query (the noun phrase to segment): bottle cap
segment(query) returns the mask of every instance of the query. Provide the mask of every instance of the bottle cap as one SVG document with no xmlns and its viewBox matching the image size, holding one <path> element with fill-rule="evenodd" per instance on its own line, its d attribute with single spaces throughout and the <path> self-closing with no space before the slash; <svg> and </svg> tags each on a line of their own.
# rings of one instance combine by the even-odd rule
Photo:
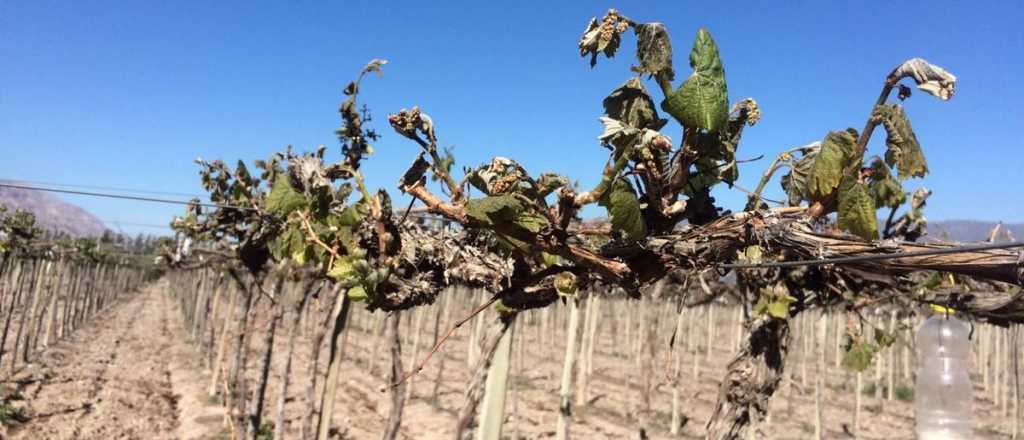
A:
<svg viewBox="0 0 1024 440">
<path fill-rule="evenodd" d="M 931 309 L 936 313 L 952 315 L 956 313 L 954 309 L 946 307 L 936 304 L 930 304 Z"/>
</svg>

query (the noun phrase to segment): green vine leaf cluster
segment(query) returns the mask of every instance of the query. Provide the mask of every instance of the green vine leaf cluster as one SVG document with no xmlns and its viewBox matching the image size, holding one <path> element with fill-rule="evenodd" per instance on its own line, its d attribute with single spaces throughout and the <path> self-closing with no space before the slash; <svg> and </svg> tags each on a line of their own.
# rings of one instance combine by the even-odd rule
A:
<svg viewBox="0 0 1024 440">
<path fill-rule="evenodd" d="M 873 109 L 864 133 L 858 133 L 852 129 L 829 133 L 820 144 L 799 149 L 800 158 L 793 158 L 790 152 L 785 153 L 776 161 L 790 168 L 790 172 L 782 177 L 781 183 L 790 205 L 797 205 L 804 201 L 823 207 L 822 212 L 837 212 L 837 226 L 868 241 L 879 237 L 876 209 L 889 208 L 893 213 L 908 200 L 901 182 L 912 177 L 924 177 L 928 171 L 925 156 L 903 107 L 898 104 L 885 102 L 891 89 L 898 86 L 900 100 L 909 97 L 909 89 L 897 83 L 904 77 L 912 77 L 921 89 L 945 100 L 952 96 L 956 78 L 944 70 L 919 59 L 912 59 L 898 66 L 887 78 L 885 91 Z M 866 147 L 871 133 L 876 126 L 881 126 L 886 133 L 884 161 L 873 156 L 865 166 Z M 887 224 L 884 231 L 890 236 L 893 224 Z"/>
</svg>

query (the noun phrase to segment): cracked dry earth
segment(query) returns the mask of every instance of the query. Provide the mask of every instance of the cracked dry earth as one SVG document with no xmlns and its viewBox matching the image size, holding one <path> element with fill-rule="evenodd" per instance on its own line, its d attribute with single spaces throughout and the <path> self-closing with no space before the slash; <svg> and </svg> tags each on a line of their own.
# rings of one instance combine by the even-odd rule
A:
<svg viewBox="0 0 1024 440">
<path fill-rule="evenodd" d="M 186 342 L 177 305 L 162 293 L 165 287 L 157 285 L 128 296 L 102 313 L 92 322 L 56 345 L 36 354 L 34 360 L 6 381 L 8 386 L 17 386 L 25 398 L 23 409 L 29 420 L 20 426 L 11 427 L 2 438 L 25 439 L 146 439 L 214 438 L 222 436 L 223 408 L 206 401 L 200 384 L 204 383 L 194 350 Z"/>
</svg>

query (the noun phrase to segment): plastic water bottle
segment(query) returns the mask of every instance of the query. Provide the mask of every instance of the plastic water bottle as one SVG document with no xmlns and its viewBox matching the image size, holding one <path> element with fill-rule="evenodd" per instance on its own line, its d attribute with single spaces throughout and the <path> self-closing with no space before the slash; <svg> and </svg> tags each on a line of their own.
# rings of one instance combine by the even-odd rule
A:
<svg viewBox="0 0 1024 440">
<path fill-rule="evenodd" d="M 973 438 L 972 431 L 972 386 L 968 372 L 970 346 L 968 326 L 962 321 L 951 316 L 953 311 L 937 306 L 932 307 L 937 312 L 927 319 L 917 332 L 918 357 L 919 361 L 915 391 L 916 401 L 916 432 L 919 440 L 967 440 Z"/>
</svg>

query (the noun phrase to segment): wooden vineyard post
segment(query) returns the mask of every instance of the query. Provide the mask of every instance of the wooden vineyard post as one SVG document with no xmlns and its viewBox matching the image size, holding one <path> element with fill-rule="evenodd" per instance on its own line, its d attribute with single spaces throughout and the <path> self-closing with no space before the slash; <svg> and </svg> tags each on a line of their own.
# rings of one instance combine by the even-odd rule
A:
<svg viewBox="0 0 1024 440">
<path fill-rule="evenodd" d="M 233 288 L 229 288 L 229 304 L 226 310 L 223 314 L 223 322 L 219 339 L 216 350 L 216 354 L 213 365 L 210 384 L 208 388 L 208 396 L 212 397 L 216 395 L 218 385 L 220 376 L 223 369 L 223 364 L 229 341 L 230 332 L 233 321 L 232 316 L 236 313 L 237 301 L 239 294 L 238 289 Z"/>
<path fill-rule="evenodd" d="M 335 306 L 332 312 L 333 326 L 330 342 L 330 355 L 327 376 L 325 380 L 321 401 L 317 432 L 317 440 L 327 440 L 333 415 L 334 404 L 341 361 L 340 336 L 345 329 L 350 306 L 350 301 L 347 292 L 336 292 L 342 297 L 335 300 Z"/>
<path fill-rule="evenodd" d="M 855 437 L 861 436 L 861 418 L 863 387 L 863 372 L 859 371 L 856 374 L 856 380 L 854 389 L 855 397 L 855 406 L 853 416 L 853 433 Z"/>
<path fill-rule="evenodd" d="M 567 339 L 561 379 L 559 413 L 555 435 L 557 440 L 568 440 L 572 417 L 572 372 L 575 361 L 579 315 L 579 301 L 577 297 L 572 297 L 567 300 L 569 319 L 566 335 Z"/>
<path fill-rule="evenodd" d="M 62 282 L 66 274 L 66 261 L 62 259 L 56 263 L 56 273 L 52 281 L 49 298 L 49 304 L 45 307 L 42 318 L 43 324 L 41 345 L 45 347 L 49 346 L 53 337 L 54 323 L 56 319 L 57 315 L 56 311 L 59 304 L 59 299 L 62 292 Z"/>
<path fill-rule="evenodd" d="M 387 319 L 389 326 L 391 365 L 389 379 L 390 384 L 400 383 L 399 386 L 388 386 L 391 397 L 391 406 L 387 420 L 385 424 L 382 440 L 394 440 L 398 437 L 406 396 L 405 387 L 409 385 L 405 382 L 399 383 L 403 374 L 400 329 L 401 310 L 390 313 Z"/>
<path fill-rule="evenodd" d="M 597 334 L 597 330 L 600 324 L 602 298 L 595 295 L 594 300 L 593 313 L 593 317 L 589 333 L 586 357 L 586 374 L 589 381 L 593 371 L 593 355 L 595 348 Z"/>
<path fill-rule="evenodd" d="M 892 345 L 887 349 L 888 353 L 887 372 L 887 379 L 886 400 L 892 402 L 894 399 L 896 360 L 895 354 L 897 349 L 897 345 Z M 890 313 L 889 328 L 888 330 L 891 335 L 895 335 L 898 329 L 896 325 L 897 315 L 897 310 L 893 309 Z"/>
<path fill-rule="evenodd" d="M 0 362 L 3 358 L 3 355 L 7 352 L 6 345 L 12 319 L 14 315 L 14 310 L 18 302 L 22 295 L 23 287 L 23 277 L 25 266 L 29 265 L 28 261 L 24 259 L 20 259 L 13 263 L 15 266 L 14 271 L 8 276 L 9 281 L 7 293 L 10 297 L 4 316 L 4 325 L 2 335 L 0 335 Z"/>
<path fill-rule="evenodd" d="M 482 323 L 484 313 L 482 313 L 473 318 L 470 335 L 467 347 L 468 347 L 466 360 L 468 368 L 476 365 L 479 352 L 479 342 Z M 483 299 L 483 290 L 476 290 L 472 292 L 473 300 L 471 304 L 478 305 L 482 303 Z"/>
<path fill-rule="evenodd" d="M 682 362 L 682 354 L 685 348 L 681 340 L 684 334 L 684 324 L 686 313 L 685 304 L 681 296 L 677 308 L 676 324 L 671 346 L 673 359 L 672 379 L 671 383 L 672 389 L 672 402 L 670 432 L 671 436 L 678 436 L 682 425 L 680 378 L 681 378 Z"/>
<path fill-rule="evenodd" d="M 27 314 L 28 321 L 28 327 L 25 333 L 23 348 L 22 358 L 25 363 L 30 361 L 30 353 L 33 347 L 33 341 L 38 341 L 37 322 L 37 317 L 42 296 L 45 295 L 50 273 L 52 266 L 52 262 L 47 261 L 44 269 L 40 274 L 33 293 L 32 304 L 30 309 Z"/>
<path fill-rule="evenodd" d="M 443 307 L 439 312 L 438 319 L 435 323 L 435 327 L 432 345 L 436 345 L 440 335 L 439 331 L 442 326 L 446 327 L 451 325 L 451 310 L 455 307 L 457 303 L 452 295 L 452 299 L 443 302 Z M 439 405 L 440 389 L 442 379 L 444 372 L 445 361 L 447 357 L 447 348 L 443 347 L 439 350 L 437 364 L 437 371 L 433 383 L 430 400 L 435 404 Z M 447 296 L 456 294 L 461 289 L 453 287 Z"/>
<path fill-rule="evenodd" d="M 827 378 L 826 363 L 826 346 L 829 315 L 822 310 L 818 320 L 816 340 L 820 349 L 817 353 L 816 359 L 815 392 L 815 422 L 814 439 L 819 440 L 824 440 L 824 396 L 825 382 Z"/>
<path fill-rule="evenodd" d="M 508 379 L 512 356 L 512 346 L 518 332 L 514 322 L 508 331 L 504 332 L 500 338 L 488 371 L 482 404 L 482 409 L 479 418 L 476 440 L 500 440 L 502 436 L 502 429 L 505 411 L 507 390 L 509 383 Z"/>
<path fill-rule="evenodd" d="M 706 334 L 707 338 L 706 340 L 705 363 L 709 363 L 711 358 L 715 336 L 715 312 L 716 308 L 713 302 L 707 306 L 707 320 L 706 324 L 707 328 Z"/>
<path fill-rule="evenodd" d="M 409 365 L 415 365 L 418 360 L 421 336 L 423 331 L 422 326 L 429 309 L 425 307 L 418 309 L 413 309 L 414 319 L 414 325 L 412 325 L 413 332 L 412 339 L 412 347 Z M 414 395 L 414 386 L 415 376 L 408 380 L 406 387 L 405 398 L 407 400 L 411 399 Z"/>
<path fill-rule="evenodd" d="M 287 398 L 289 388 L 292 369 L 294 350 L 303 312 L 306 304 L 313 292 L 307 292 L 313 283 L 302 283 L 300 288 L 294 289 L 296 298 L 292 299 L 294 305 L 291 325 L 288 330 L 288 337 L 286 359 L 285 366 L 279 377 L 280 388 L 276 405 L 276 412 L 273 438 L 278 439 L 283 439 L 285 430 L 285 405 Z"/>
<path fill-rule="evenodd" d="M 594 292 L 588 292 L 586 301 L 585 313 L 583 319 L 583 326 L 580 338 L 579 353 L 577 357 L 576 368 L 576 401 L 578 406 L 585 406 L 587 397 L 586 395 L 587 377 L 586 373 L 587 353 L 587 348 L 589 344 L 590 327 L 591 327 L 593 318 Z"/>
<path fill-rule="evenodd" d="M 484 395 L 491 364 L 494 359 L 501 339 L 510 329 L 518 314 L 517 312 L 500 312 L 494 317 L 482 332 L 480 356 L 476 365 L 470 370 L 473 372 L 465 392 L 464 403 L 458 414 L 455 438 L 462 440 L 472 439 L 473 426 L 478 420 L 476 410 Z"/>
<path fill-rule="evenodd" d="M 1021 404 L 1020 361 L 1021 361 L 1020 342 L 1021 325 L 1020 324 L 1011 326 L 1012 338 L 1012 357 L 1013 384 L 1012 426 L 1011 439 L 1016 440 L 1020 437 L 1021 409 Z"/>
</svg>

